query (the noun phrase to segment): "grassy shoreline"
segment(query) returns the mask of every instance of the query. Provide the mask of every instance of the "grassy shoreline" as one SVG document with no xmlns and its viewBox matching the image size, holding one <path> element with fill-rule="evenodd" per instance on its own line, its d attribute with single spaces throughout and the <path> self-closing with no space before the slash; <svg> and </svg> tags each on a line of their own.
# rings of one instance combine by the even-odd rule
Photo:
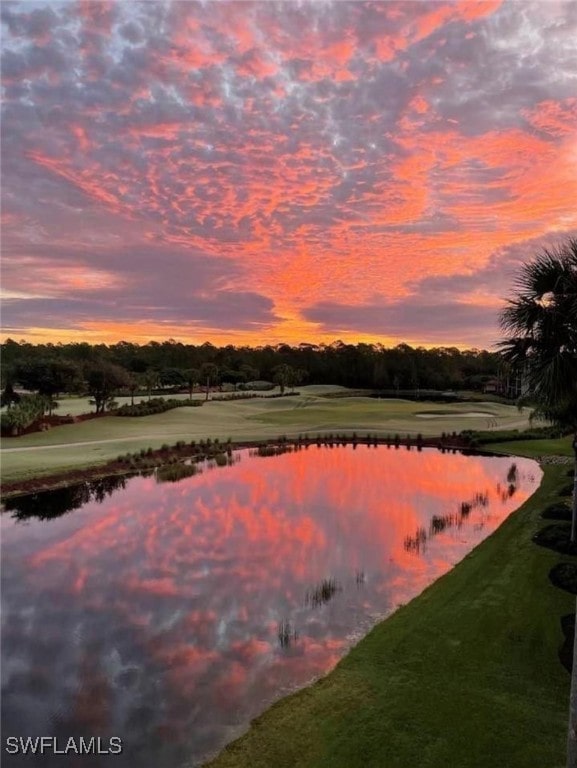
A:
<svg viewBox="0 0 577 768">
<path fill-rule="evenodd" d="M 559 488 L 567 482 L 567 464 L 545 465 L 542 483 L 535 494 L 462 562 L 409 603 L 373 629 L 324 679 L 278 702 L 254 721 L 246 734 L 228 746 L 206 766 L 213 768 L 305 768 L 406 768 L 415 764 L 427 768 L 503 768 L 532 768 L 537 765 L 559 768 L 564 765 L 570 677 L 557 658 L 563 640 L 560 618 L 576 609 L 574 596 L 552 586 L 547 576 L 551 567 L 564 558 L 531 542 L 533 534 L 545 525 L 539 513 L 558 497 Z M 531 456 L 531 448 L 523 447 L 523 453 Z"/>
</svg>

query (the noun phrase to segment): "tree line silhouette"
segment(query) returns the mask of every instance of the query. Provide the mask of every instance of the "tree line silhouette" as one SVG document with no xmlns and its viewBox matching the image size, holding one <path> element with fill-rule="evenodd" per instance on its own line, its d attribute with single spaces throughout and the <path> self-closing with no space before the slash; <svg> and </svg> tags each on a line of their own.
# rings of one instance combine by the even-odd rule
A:
<svg viewBox="0 0 577 768">
<path fill-rule="evenodd" d="M 439 347 L 428 349 L 401 344 L 387 348 L 380 344 L 348 344 L 338 341 L 328 344 L 315 344 L 248 346 L 215 346 L 208 342 L 199 345 L 187 344 L 170 339 L 163 342 L 152 341 L 143 345 L 122 341 L 111 345 L 82 343 L 54 344 L 33 344 L 8 339 L 1 347 L 3 363 L 3 387 L 9 384 L 48 394 L 70 391 L 85 392 L 87 379 L 91 377 L 94 383 L 103 378 L 102 371 L 106 371 L 106 377 L 117 379 L 117 387 L 130 391 L 152 390 L 158 387 L 184 389 L 207 384 L 230 384 L 240 388 L 246 383 L 261 380 L 278 383 L 281 387 L 302 384 L 336 384 L 353 388 L 370 388 L 395 391 L 425 389 L 482 389 L 487 381 L 498 374 L 500 367 L 499 354 L 477 349 L 460 350 L 453 347 Z"/>
</svg>

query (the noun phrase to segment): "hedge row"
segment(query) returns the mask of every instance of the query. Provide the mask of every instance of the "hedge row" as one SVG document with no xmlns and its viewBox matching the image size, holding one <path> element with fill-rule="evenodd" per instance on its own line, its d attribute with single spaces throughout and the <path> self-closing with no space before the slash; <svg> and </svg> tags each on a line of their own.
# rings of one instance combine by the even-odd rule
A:
<svg viewBox="0 0 577 768">
<path fill-rule="evenodd" d="M 132 405 L 124 405 L 118 408 L 114 413 L 119 416 L 132 417 L 146 416 L 161 413 L 175 408 L 184 407 L 197 407 L 202 406 L 203 400 L 166 399 L 162 398 L 154 398 L 148 401 L 141 401 L 140 403 Z"/>
<path fill-rule="evenodd" d="M 512 430 L 486 431 L 464 430 L 460 433 L 461 437 L 468 438 L 472 447 L 473 446 L 487 442 L 495 443 L 508 442 L 521 439 L 524 440 L 557 439 L 571 433 L 570 430 L 565 429 L 555 426 L 545 426 L 543 427 L 533 428 L 526 431 Z"/>
<path fill-rule="evenodd" d="M 217 401 L 225 401 L 242 400 L 258 398 L 263 399 L 275 399 L 285 397 L 300 395 L 299 391 L 292 392 L 276 393 L 269 395 L 264 395 L 252 392 L 242 392 L 220 395 L 213 395 L 210 400 Z"/>
</svg>

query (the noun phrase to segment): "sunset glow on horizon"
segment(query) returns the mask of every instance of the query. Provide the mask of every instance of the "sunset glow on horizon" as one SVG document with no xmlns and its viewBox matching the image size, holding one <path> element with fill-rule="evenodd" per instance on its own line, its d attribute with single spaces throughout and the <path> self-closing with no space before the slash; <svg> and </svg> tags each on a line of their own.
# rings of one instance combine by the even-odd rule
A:
<svg viewBox="0 0 577 768">
<path fill-rule="evenodd" d="M 254 2 L 37 2 L 2 3 L 2 229 L 3 337 L 33 342 L 177 340 L 192 343 L 233 344 L 367 342 L 431 346 L 492 347 L 499 336 L 497 318 L 518 266 L 543 249 L 577 234 L 577 3 L 564 1 L 462 0 L 447 2 L 258 1 Z"/>
</svg>

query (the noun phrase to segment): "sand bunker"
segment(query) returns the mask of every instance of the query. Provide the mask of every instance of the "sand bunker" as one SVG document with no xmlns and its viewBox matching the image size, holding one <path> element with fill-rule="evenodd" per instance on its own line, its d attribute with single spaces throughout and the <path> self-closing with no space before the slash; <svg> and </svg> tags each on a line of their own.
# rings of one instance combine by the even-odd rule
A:
<svg viewBox="0 0 577 768">
<path fill-rule="evenodd" d="M 478 418 L 482 417 L 489 418 L 495 418 L 494 414 L 486 412 L 478 412 L 471 411 L 459 413 L 455 412 L 451 413 L 416 413 L 415 416 L 428 419 L 435 418 L 456 418 L 465 417 Z"/>
</svg>

